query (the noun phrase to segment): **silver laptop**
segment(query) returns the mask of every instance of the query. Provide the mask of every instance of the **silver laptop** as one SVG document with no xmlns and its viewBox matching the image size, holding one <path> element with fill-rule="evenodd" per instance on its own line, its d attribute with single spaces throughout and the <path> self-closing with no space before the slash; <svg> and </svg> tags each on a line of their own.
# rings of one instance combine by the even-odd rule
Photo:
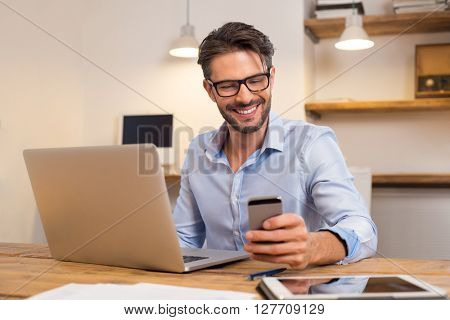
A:
<svg viewBox="0 0 450 320">
<path fill-rule="evenodd" d="M 173 219 L 164 177 L 160 164 L 156 147 L 150 144 L 25 150 L 23 154 L 52 257 L 59 260 L 118 266 L 169 272 L 187 272 L 211 266 L 247 258 L 248 254 L 244 252 L 203 249 L 194 249 L 180 248 Z"/>
</svg>

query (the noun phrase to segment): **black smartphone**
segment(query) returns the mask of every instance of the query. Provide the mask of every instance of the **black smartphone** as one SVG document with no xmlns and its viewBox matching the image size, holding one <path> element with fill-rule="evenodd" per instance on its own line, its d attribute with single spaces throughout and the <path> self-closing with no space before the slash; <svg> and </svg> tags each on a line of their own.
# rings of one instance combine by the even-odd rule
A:
<svg viewBox="0 0 450 320">
<path fill-rule="evenodd" d="M 265 197 L 251 198 L 248 202 L 248 212 L 249 230 L 259 230 L 263 229 L 262 225 L 265 220 L 274 216 L 282 214 L 282 202 L 281 197 L 273 196 Z"/>
</svg>

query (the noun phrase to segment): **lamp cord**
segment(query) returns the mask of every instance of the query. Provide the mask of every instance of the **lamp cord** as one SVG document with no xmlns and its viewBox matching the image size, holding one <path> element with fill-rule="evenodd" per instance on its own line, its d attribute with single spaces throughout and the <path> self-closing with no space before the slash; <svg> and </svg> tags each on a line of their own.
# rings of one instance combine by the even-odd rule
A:
<svg viewBox="0 0 450 320">
<path fill-rule="evenodd" d="M 187 25 L 190 25 L 189 16 L 190 1 L 188 0 L 187 1 L 187 3 L 186 10 L 187 8 L 186 13 L 186 17 Z"/>
</svg>

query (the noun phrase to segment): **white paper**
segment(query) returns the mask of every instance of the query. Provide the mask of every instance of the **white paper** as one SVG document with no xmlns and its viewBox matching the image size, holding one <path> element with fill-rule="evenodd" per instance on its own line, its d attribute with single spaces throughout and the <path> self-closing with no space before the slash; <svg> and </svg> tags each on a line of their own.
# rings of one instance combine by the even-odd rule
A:
<svg viewBox="0 0 450 320">
<path fill-rule="evenodd" d="M 256 298 L 254 294 L 232 291 L 203 289 L 144 283 L 140 283 L 131 285 L 121 284 L 78 284 L 73 283 L 44 292 L 31 297 L 28 299 L 45 300 L 222 300 L 251 299 Z"/>
</svg>

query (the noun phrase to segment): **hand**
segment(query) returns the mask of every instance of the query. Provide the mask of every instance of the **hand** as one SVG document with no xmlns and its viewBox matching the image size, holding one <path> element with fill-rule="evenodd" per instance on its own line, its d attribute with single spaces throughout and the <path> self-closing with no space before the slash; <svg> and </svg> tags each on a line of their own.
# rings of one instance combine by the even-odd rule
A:
<svg viewBox="0 0 450 320">
<path fill-rule="evenodd" d="M 275 263 L 288 264 L 294 268 L 304 268 L 308 266 L 312 260 L 312 234 L 308 232 L 304 220 L 297 214 L 290 213 L 286 213 L 267 219 L 263 224 L 263 230 L 253 230 L 246 233 L 246 238 L 248 242 L 243 248 L 250 253 L 252 258 L 256 260 Z M 272 243 L 257 243 L 259 242 L 274 242 Z"/>
</svg>

